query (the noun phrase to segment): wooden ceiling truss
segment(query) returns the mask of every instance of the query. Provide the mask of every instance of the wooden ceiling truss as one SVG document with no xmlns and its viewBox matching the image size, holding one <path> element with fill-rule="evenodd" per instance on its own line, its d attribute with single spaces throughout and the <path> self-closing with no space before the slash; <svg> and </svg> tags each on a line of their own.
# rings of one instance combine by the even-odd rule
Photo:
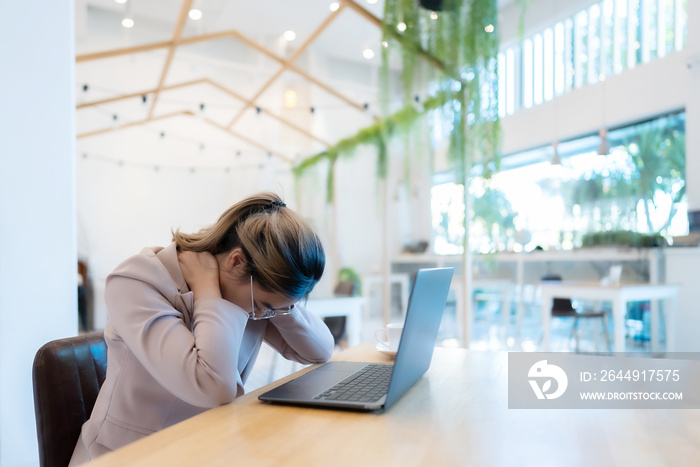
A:
<svg viewBox="0 0 700 467">
<path fill-rule="evenodd" d="M 75 56 L 78 63 L 162 49 L 167 49 L 167 54 L 157 87 L 141 91 L 84 103 L 76 104 L 77 110 L 147 95 L 152 95 L 148 117 L 144 119 L 80 134 L 76 137 L 83 138 L 132 127 L 155 121 L 180 116 L 194 116 L 194 112 L 187 110 L 178 111 L 158 116 L 154 114 L 159 96 L 163 91 L 203 84 L 212 86 L 242 102 L 245 106 L 234 115 L 228 125 L 222 125 L 210 119 L 204 121 L 236 138 L 290 163 L 294 162 L 291 157 L 281 154 L 232 129 L 249 108 L 259 108 L 261 112 L 314 141 L 330 147 L 329 143 L 291 122 L 257 105 L 257 101 L 279 78 L 286 71 L 291 71 L 352 107 L 362 112 L 366 112 L 365 105 L 353 101 L 298 67 L 294 63 L 332 22 L 347 7 L 381 28 L 381 21 L 352 0 L 341 0 L 340 7 L 335 11 L 330 13 L 324 20 L 286 60 L 236 30 L 230 30 L 188 37 L 181 37 L 185 24 L 193 0 L 183 0 L 171 40 Z M 204 78 L 165 86 L 165 82 L 175 53 L 179 46 L 218 39 L 234 38 L 280 64 L 280 68 L 271 76 L 252 98 L 248 99 L 209 78 Z"/>
</svg>

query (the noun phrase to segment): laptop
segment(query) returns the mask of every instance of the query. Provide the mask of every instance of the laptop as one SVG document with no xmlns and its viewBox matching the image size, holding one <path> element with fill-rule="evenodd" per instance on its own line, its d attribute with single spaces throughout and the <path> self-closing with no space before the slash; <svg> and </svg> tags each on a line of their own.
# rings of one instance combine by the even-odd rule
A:
<svg viewBox="0 0 700 467">
<path fill-rule="evenodd" d="M 405 394 L 422 376 L 429 369 L 453 273 L 453 268 L 420 269 L 416 276 L 411 294 L 401 337 L 394 364 L 334 361 L 326 363 L 309 372 L 259 396 L 260 400 L 272 403 L 347 409 L 363 411 L 386 410 Z"/>
</svg>

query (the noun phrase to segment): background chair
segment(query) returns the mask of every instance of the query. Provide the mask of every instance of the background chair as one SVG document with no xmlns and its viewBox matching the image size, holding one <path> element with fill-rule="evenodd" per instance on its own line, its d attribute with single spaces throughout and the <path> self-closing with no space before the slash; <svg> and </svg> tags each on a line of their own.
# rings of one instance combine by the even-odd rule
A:
<svg viewBox="0 0 700 467">
<path fill-rule="evenodd" d="M 573 317 L 573 322 L 571 336 L 575 338 L 575 351 L 579 353 L 579 344 L 578 323 L 580 319 L 587 319 L 594 318 L 601 319 L 601 323 L 604 336 L 605 348 L 609 351 L 609 339 L 607 329 L 607 320 L 605 312 L 586 309 L 579 311 L 574 308 L 571 300 L 567 298 L 554 298 L 552 301 L 552 317 L 561 318 Z M 548 274 L 541 278 L 541 282 L 557 282 L 562 281 L 562 277 L 555 274 Z"/>
<path fill-rule="evenodd" d="M 346 331 L 346 316 L 335 316 L 333 317 L 325 317 L 324 322 L 328 327 L 334 339 L 335 346 L 338 347 L 345 348 L 344 339 Z M 334 290 L 334 296 L 339 297 L 349 297 L 354 295 L 356 288 L 355 282 L 351 281 L 339 281 Z"/>
<path fill-rule="evenodd" d="M 49 342 L 39 349 L 34 359 L 32 375 L 33 379 L 35 413 L 39 448 L 40 466 L 45 467 L 64 467 L 68 465 L 79 436 L 81 428 L 90 415 L 101 386 L 105 379 L 107 366 L 107 348 L 102 331 Z"/>
</svg>

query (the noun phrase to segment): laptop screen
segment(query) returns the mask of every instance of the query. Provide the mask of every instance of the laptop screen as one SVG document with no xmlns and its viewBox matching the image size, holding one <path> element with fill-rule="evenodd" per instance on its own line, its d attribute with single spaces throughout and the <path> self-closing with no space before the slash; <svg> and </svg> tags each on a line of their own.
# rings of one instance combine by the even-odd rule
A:
<svg viewBox="0 0 700 467">
<path fill-rule="evenodd" d="M 438 269 L 422 269 L 418 271 L 409 301 L 403 332 L 401 337 L 385 407 L 388 408 L 406 392 L 429 368 L 453 274 L 453 268 L 442 268 Z"/>
</svg>

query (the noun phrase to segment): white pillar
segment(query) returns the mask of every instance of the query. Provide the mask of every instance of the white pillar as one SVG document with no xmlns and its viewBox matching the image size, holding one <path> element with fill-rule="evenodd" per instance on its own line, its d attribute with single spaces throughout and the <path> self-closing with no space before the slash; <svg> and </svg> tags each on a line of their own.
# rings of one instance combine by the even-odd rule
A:
<svg viewBox="0 0 700 467">
<path fill-rule="evenodd" d="M 700 129 L 700 31 L 696 28 L 700 28 L 700 2 L 690 0 L 687 4 L 687 37 L 686 50 L 690 75 L 686 105 L 686 192 L 689 213 L 693 211 L 700 211 L 700 133 L 696 130 Z"/>
<path fill-rule="evenodd" d="M 3 3 L 3 26 L 0 30 L 0 129 L 0 323 L 0 463 L 3 467 L 37 465 L 38 460 L 31 374 L 32 362 L 37 349 L 48 340 L 77 334 L 77 272 L 74 150 L 75 152 L 74 0 L 15 0 Z"/>
</svg>

